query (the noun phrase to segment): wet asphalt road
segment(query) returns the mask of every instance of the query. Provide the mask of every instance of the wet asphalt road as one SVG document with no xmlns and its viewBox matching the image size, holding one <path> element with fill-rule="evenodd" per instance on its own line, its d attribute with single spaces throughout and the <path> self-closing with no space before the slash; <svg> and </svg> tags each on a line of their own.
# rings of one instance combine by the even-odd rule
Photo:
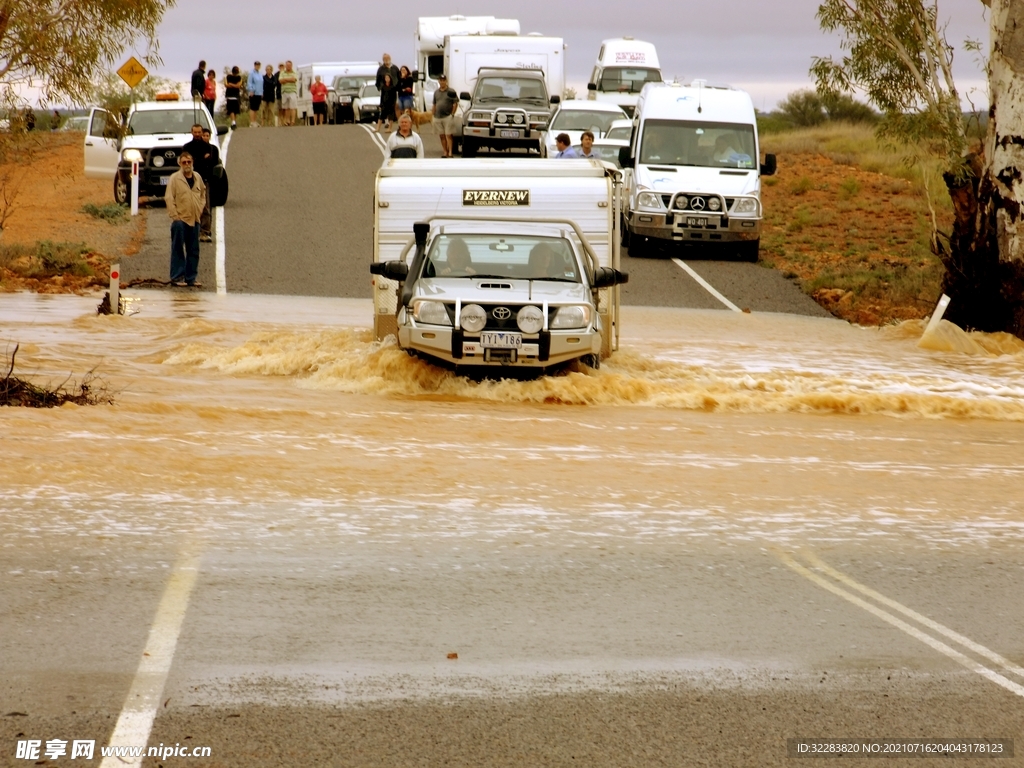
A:
<svg viewBox="0 0 1024 768">
<path fill-rule="evenodd" d="M 224 212 L 226 283 L 228 292 L 367 298 L 371 296 L 368 268 L 372 252 L 373 200 L 374 175 L 384 157 L 374 141 L 361 126 L 343 125 L 286 129 L 240 129 L 232 135 L 228 153 L 230 197 Z M 828 313 L 775 270 L 721 258 L 721 252 L 669 247 L 657 249 L 651 257 L 633 258 L 624 249 L 622 267 L 631 276 L 621 293 L 623 304 L 727 310 L 726 306 L 671 260 L 679 257 L 737 307 L 755 312 L 778 312 L 827 317 Z M 161 202 L 148 208 L 149 230 L 140 253 L 121 267 L 127 281 L 143 278 L 166 280 L 169 245 L 169 224 Z M 215 290 L 214 245 L 202 245 L 199 279 L 207 290 Z M 429 131 L 422 133 L 428 157 L 440 157 L 439 139 Z"/>
</svg>

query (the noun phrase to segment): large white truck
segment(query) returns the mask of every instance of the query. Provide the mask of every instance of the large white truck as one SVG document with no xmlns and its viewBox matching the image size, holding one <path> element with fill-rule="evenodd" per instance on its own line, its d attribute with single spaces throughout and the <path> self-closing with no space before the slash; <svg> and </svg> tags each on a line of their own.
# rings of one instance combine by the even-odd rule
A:
<svg viewBox="0 0 1024 768">
<path fill-rule="evenodd" d="M 761 165 L 755 110 L 747 92 L 727 87 L 709 86 L 700 79 L 686 86 L 675 83 L 650 83 L 643 88 L 634 114 L 631 144 L 620 151 L 620 161 L 625 171 L 628 198 L 625 205 L 623 235 L 632 256 L 641 255 L 651 240 L 708 245 L 717 244 L 730 245 L 744 260 L 757 261 L 762 218 L 761 176 L 775 174 L 776 156 L 768 154 Z"/>
<path fill-rule="evenodd" d="M 663 79 L 655 46 L 651 43 L 628 37 L 603 40 L 588 86 L 588 99 L 613 103 L 632 116 L 642 88 L 649 82 L 661 82 Z"/>
<path fill-rule="evenodd" d="M 447 17 L 419 17 L 414 43 L 415 63 L 413 69 L 419 72 L 420 76 L 415 85 L 414 93 L 415 109 L 425 111 L 432 104 L 433 94 L 437 87 L 437 77 L 444 72 L 445 63 L 444 58 L 445 38 L 449 36 L 474 35 L 519 35 L 521 26 L 516 19 L 499 19 L 492 16 L 471 16 L 452 15 Z"/>
<path fill-rule="evenodd" d="M 505 365 L 541 370 L 576 360 L 594 368 L 618 346 L 619 292 L 616 286 L 628 279 L 619 270 L 618 202 L 621 196 L 621 173 L 610 165 L 590 160 L 566 160 L 556 164 L 517 159 L 468 159 L 455 164 L 439 160 L 388 160 L 376 177 L 373 263 L 374 285 L 374 332 L 378 341 L 393 334 L 403 349 L 447 366 Z"/>
</svg>

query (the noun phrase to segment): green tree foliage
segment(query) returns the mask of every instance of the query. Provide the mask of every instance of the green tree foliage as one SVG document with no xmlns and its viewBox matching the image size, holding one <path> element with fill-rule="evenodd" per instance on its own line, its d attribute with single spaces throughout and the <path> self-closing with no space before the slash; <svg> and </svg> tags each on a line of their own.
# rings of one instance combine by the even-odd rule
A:
<svg viewBox="0 0 1024 768">
<path fill-rule="evenodd" d="M 813 90 L 807 89 L 791 93 L 779 104 L 778 111 L 793 127 L 808 127 L 818 125 L 824 122 L 828 119 L 822 98 Z"/>
<path fill-rule="evenodd" d="M 126 47 L 139 41 L 148 49 L 141 57 L 146 64 L 153 66 L 159 64 L 156 30 L 165 12 L 175 5 L 176 0 L 0 0 L 0 98 L 8 105 L 16 103 L 16 89 L 31 82 L 41 87 L 43 101 L 85 104 L 91 93 L 93 80 L 98 73 L 121 64 L 120 58 Z"/>
<path fill-rule="evenodd" d="M 102 107 L 111 113 L 126 116 L 132 102 L 153 101 L 157 94 L 176 94 L 181 98 L 185 89 L 183 84 L 164 78 L 148 76 L 133 89 L 129 89 L 125 82 L 115 73 L 107 72 L 94 84 L 90 93 L 89 102 Z"/>
</svg>

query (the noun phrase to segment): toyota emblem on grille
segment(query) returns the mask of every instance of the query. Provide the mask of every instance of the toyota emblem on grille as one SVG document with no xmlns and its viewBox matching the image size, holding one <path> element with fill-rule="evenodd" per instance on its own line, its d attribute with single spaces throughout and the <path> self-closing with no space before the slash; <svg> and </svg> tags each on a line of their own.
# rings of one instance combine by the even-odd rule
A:
<svg viewBox="0 0 1024 768">
<path fill-rule="evenodd" d="M 175 156 L 175 152 L 173 151 L 168 151 L 163 155 L 168 159 L 173 159 Z"/>
<path fill-rule="evenodd" d="M 500 320 L 508 320 L 511 316 L 511 310 L 506 307 L 496 307 L 492 312 L 493 318 Z"/>
<path fill-rule="evenodd" d="M 704 198 L 698 196 L 691 198 L 690 207 L 694 210 L 703 210 L 706 204 Z"/>
</svg>

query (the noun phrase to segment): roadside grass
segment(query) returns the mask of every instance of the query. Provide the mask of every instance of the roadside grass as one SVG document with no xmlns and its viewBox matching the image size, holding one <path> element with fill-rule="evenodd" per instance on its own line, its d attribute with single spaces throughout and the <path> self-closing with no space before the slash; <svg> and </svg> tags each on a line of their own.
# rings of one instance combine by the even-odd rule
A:
<svg viewBox="0 0 1024 768">
<path fill-rule="evenodd" d="M 930 161 L 909 165 L 903 156 L 881 145 L 869 126 L 833 123 L 811 128 L 770 133 L 762 137 L 762 150 L 778 155 L 778 176 L 764 178 L 765 227 L 762 236 L 762 262 L 798 282 L 802 289 L 835 315 L 866 325 L 927 316 L 939 296 L 943 267 L 930 248 L 931 216 L 927 194 L 930 190 L 940 230 L 948 231 L 953 214 L 937 162 Z"/>
<path fill-rule="evenodd" d="M 126 206 L 120 205 L 114 202 L 110 202 L 102 205 L 97 205 L 93 203 L 87 203 L 82 206 L 81 211 L 94 217 L 100 219 L 113 223 L 126 223 L 129 219 L 129 210 Z"/>
<path fill-rule="evenodd" d="M 42 279 L 63 276 L 96 279 L 105 266 L 106 258 L 94 253 L 83 243 L 56 242 L 45 240 L 30 245 L 22 244 L 0 245 L 0 283 L 6 273 L 25 279 Z"/>
</svg>

